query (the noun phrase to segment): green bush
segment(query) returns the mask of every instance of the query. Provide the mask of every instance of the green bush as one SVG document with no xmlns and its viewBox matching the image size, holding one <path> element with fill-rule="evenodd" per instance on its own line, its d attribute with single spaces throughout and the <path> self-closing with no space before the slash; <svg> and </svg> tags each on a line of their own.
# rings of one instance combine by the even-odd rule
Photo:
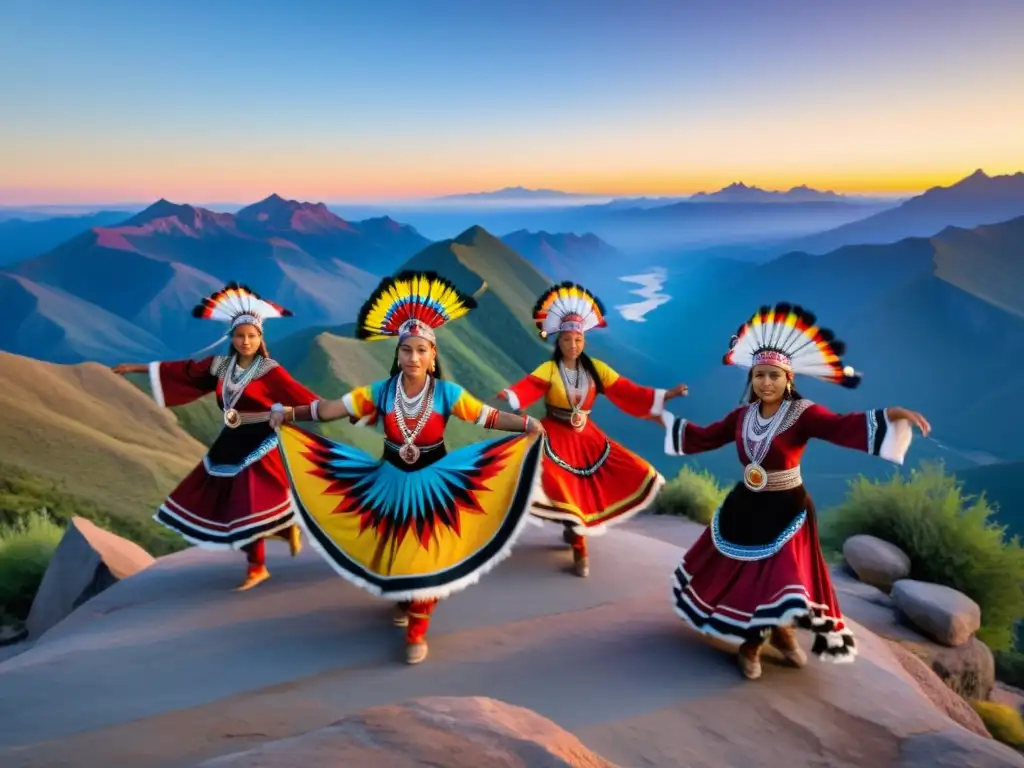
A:
<svg viewBox="0 0 1024 768">
<path fill-rule="evenodd" d="M 688 467 L 684 467 L 675 478 L 665 484 L 653 502 L 653 510 L 655 514 L 665 514 L 685 516 L 703 525 L 708 525 L 714 512 L 721 504 L 730 490 L 720 486 L 714 476 L 705 470 L 697 472 Z"/>
<path fill-rule="evenodd" d="M 1024 749 L 1024 722 L 1019 711 L 1013 707 L 995 702 L 972 700 L 970 704 L 980 716 L 986 728 L 995 740 L 1019 750 Z"/>
<path fill-rule="evenodd" d="M 44 509 L 23 517 L 16 524 L 0 528 L 0 624 L 12 620 L 23 621 L 26 617 L 53 553 L 63 536 L 64 529 L 53 521 Z"/>
<path fill-rule="evenodd" d="M 1014 650 L 996 650 L 994 654 L 996 679 L 1009 685 L 1019 688 L 1024 689 L 1024 653 Z"/>
<path fill-rule="evenodd" d="M 869 534 L 890 542 L 903 550 L 911 560 L 911 578 L 942 584 L 961 591 L 978 603 L 981 609 L 982 627 L 977 636 L 995 650 L 1011 648 L 1014 623 L 1024 614 L 1024 551 L 1017 536 L 1007 541 L 1004 528 L 989 519 L 995 511 L 983 497 L 965 496 L 955 477 L 945 474 L 943 464 L 924 463 L 920 470 L 912 471 L 909 480 L 897 475 L 887 482 L 871 482 L 862 477 L 851 482 L 846 502 L 826 515 L 822 525 L 822 540 L 826 547 L 840 549 L 846 538 L 856 534 Z"/>
<path fill-rule="evenodd" d="M 42 479 L 13 466 L 0 463 L 0 528 L 18 526 L 41 509 L 47 509 L 47 516 L 59 525 L 64 525 L 75 515 L 89 520 L 98 526 L 138 544 L 155 557 L 182 550 L 189 545 L 180 536 L 151 520 L 149 514 L 136 519 L 109 514 L 96 503 L 67 490 L 63 485 Z"/>
</svg>

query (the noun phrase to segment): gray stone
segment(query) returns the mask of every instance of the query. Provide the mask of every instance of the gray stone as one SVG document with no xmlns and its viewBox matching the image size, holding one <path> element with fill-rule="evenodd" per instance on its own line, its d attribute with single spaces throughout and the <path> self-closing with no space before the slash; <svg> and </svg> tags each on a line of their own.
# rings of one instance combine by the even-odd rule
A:
<svg viewBox="0 0 1024 768">
<path fill-rule="evenodd" d="M 81 605 L 116 583 L 150 566 L 156 560 L 135 543 L 100 528 L 88 520 L 75 516 L 70 521 L 63 536 L 52 557 L 33 602 L 26 623 L 29 638 L 35 639 L 61 621 Z"/>
<path fill-rule="evenodd" d="M 877 537 L 862 534 L 850 537 L 843 543 L 844 560 L 861 581 L 886 591 L 890 590 L 894 582 L 909 576 L 911 568 L 910 558 L 898 547 Z"/>
<path fill-rule="evenodd" d="M 953 647 L 966 643 L 979 628 L 981 623 L 981 613 L 979 605 L 961 592 L 942 585 L 909 579 L 901 579 L 894 584 L 890 594 L 894 603 L 913 625 L 924 634 L 939 643 Z"/>
</svg>

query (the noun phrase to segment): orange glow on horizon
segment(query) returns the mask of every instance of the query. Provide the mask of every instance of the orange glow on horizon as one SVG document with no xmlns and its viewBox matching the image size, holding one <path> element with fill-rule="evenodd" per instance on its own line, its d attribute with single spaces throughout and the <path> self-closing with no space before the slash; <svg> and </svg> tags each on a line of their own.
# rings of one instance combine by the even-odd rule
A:
<svg viewBox="0 0 1024 768">
<path fill-rule="evenodd" d="M 442 182 L 403 183 L 391 178 L 339 185 L 333 172 L 314 179 L 298 179 L 292 174 L 281 174 L 277 181 L 266 174 L 253 174 L 266 177 L 244 181 L 238 178 L 208 183 L 170 176 L 164 183 L 136 184 L 99 184 L 59 186 L 53 183 L 11 189 L 0 187 L 0 205 L 92 204 L 154 201 L 162 197 L 177 202 L 199 202 L 250 203 L 275 193 L 287 198 L 308 201 L 384 202 L 420 199 L 477 192 L 487 192 L 518 186 L 534 189 L 552 189 L 575 194 L 603 197 L 685 196 L 701 192 L 712 192 L 736 182 L 771 191 L 784 191 L 801 184 L 818 190 L 855 195 L 915 195 L 933 187 L 948 187 L 974 172 L 976 167 L 950 171 L 874 174 L 866 172 L 822 176 L 781 174 L 707 174 L 682 180 L 676 175 L 640 175 L 632 177 L 535 177 L 503 181 L 474 174 L 447 175 Z M 993 168 L 982 168 L 990 177 L 1020 172 L 1017 167 Z"/>
</svg>

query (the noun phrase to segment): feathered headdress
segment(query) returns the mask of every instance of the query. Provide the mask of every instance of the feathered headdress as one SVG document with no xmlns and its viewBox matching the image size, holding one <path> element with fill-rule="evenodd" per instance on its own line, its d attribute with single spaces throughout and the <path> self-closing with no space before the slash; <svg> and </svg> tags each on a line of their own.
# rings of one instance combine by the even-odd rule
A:
<svg viewBox="0 0 1024 768">
<path fill-rule="evenodd" d="M 769 364 L 780 368 L 793 375 L 806 375 L 849 388 L 857 388 L 862 378 L 852 367 L 842 365 L 841 355 L 845 353 L 845 344 L 837 339 L 831 330 L 818 327 L 816 316 L 802 307 L 781 302 L 773 308 L 763 305 L 753 317 L 741 326 L 730 342 L 730 350 L 723 358 L 723 364 L 752 368 L 759 364 Z"/>
<path fill-rule="evenodd" d="M 537 300 L 532 314 L 542 339 L 559 332 L 576 331 L 583 333 L 592 329 L 606 327 L 605 310 L 601 301 L 588 290 L 577 284 L 567 281 L 552 287 Z"/>
<path fill-rule="evenodd" d="M 435 329 L 464 315 L 477 306 L 475 299 L 460 292 L 451 282 L 431 271 L 423 272 L 404 271 L 396 276 L 384 278 L 360 310 L 357 322 L 356 337 L 370 341 L 398 337 L 399 343 L 412 335 L 436 343 Z"/>
<path fill-rule="evenodd" d="M 197 318 L 224 321 L 230 324 L 228 334 L 241 324 L 252 324 L 262 331 L 263 320 L 271 318 L 291 317 L 292 312 L 271 301 L 264 299 L 249 288 L 232 281 L 222 289 L 203 299 L 193 310 L 192 315 Z"/>
</svg>

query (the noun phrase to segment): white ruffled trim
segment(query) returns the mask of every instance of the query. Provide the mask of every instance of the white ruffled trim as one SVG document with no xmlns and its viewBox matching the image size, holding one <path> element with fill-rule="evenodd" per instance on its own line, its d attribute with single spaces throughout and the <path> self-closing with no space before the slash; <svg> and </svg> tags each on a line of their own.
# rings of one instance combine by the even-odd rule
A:
<svg viewBox="0 0 1024 768">
<path fill-rule="evenodd" d="M 160 376 L 160 367 L 161 363 L 158 361 L 153 361 L 148 364 L 148 374 L 153 400 L 161 407 L 166 407 L 165 399 Z"/>
<path fill-rule="evenodd" d="M 238 541 L 230 542 L 215 542 L 199 539 L 184 533 L 178 528 L 159 518 L 158 513 L 152 516 L 156 522 L 180 536 L 190 544 L 202 550 L 209 551 L 238 551 L 258 540 L 269 537 L 299 522 L 300 516 L 294 504 L 281 513 L 288 516 L 282 518 L 279 523 L 270 529 Z M 162 504 L 160 509 L 175 519 L 179 519 L 172 511 Z M 199 527 L 192 524 L 188 524 L 192 527 Z"/>
<path fill-rule="evenodd" d="M 570 512 L 561 512 L 545 509 L 531 511 L 531 515 L 539 520 L 533 524 L 543 526 L 541 520 L 553 523 L 572 523 L 574 533 L 584 537 L 594 537 L 603 536 L 612 528 L 631 519 L 647 509 L 667 482 L 664 477 L 659 471 L 651 488 L 633 509 L 614 518 L 591 527 L 579 522 L 579 517 Z M 543 499 L 550 504 L 550 499 L 544 495 Z"/>
<path fill-rule="evenodd" d="M 882 412 L 886 425 L 886 432 L 879 450 L 878 457 L 902 465 L 912 441 L 913 431 L 911 424 L 908 420 L 903 419 L 895 421 L 890 420 L 884 408 Z"/>
<path fill-rule="evenodd" d="M 680 449 L 676 450 L 673 439 L 673 431 L 674 425 L 677 420 L 683 422 L 682 429 L 685 430 L 685 419 L 678 419 L 670 411 L 664 411 L 660 414 L 660 418 L 666 430 L 664 442 L 664 451 L 667 455 L 674 456 L 682 456 L 686 454 Z"/>
<path fill-rule="evenodd" d="M 500 551 L 485 564 L 472 573 L 449 584 L 439 587 L 399 592 L 389 592 L 342 568 L 329 556 L 316 536 L 312 535 L 301 512 L 296 510 L 295 519 L 312 546 L 335 572 L 345 580 L 376 596 L 399 602 L 423 600 L 444 599 L 477 583 L 483 575 L 487 574 L 510 555 L 514 545 L 523 531 L 530 522 L 531 516 L 529 510 L 535 498 L 542 493 L 542 480 L 543 456 L 537 462 L 531 484 L 531 492 L 522 515 L 513 532 Z M 282 450 L 282 457 L 287 467 L 287 457 Z M 539 439 L 539 435 L 532 435 L 533 440 Z"/>
<path fill-rule="evenodd" d="M 666 393 L 668 392 L 664 389 L 654 389 L 654 400 L 649 413 L 654 416 L 660 416 L 664 411 Z"/>
</svg>

